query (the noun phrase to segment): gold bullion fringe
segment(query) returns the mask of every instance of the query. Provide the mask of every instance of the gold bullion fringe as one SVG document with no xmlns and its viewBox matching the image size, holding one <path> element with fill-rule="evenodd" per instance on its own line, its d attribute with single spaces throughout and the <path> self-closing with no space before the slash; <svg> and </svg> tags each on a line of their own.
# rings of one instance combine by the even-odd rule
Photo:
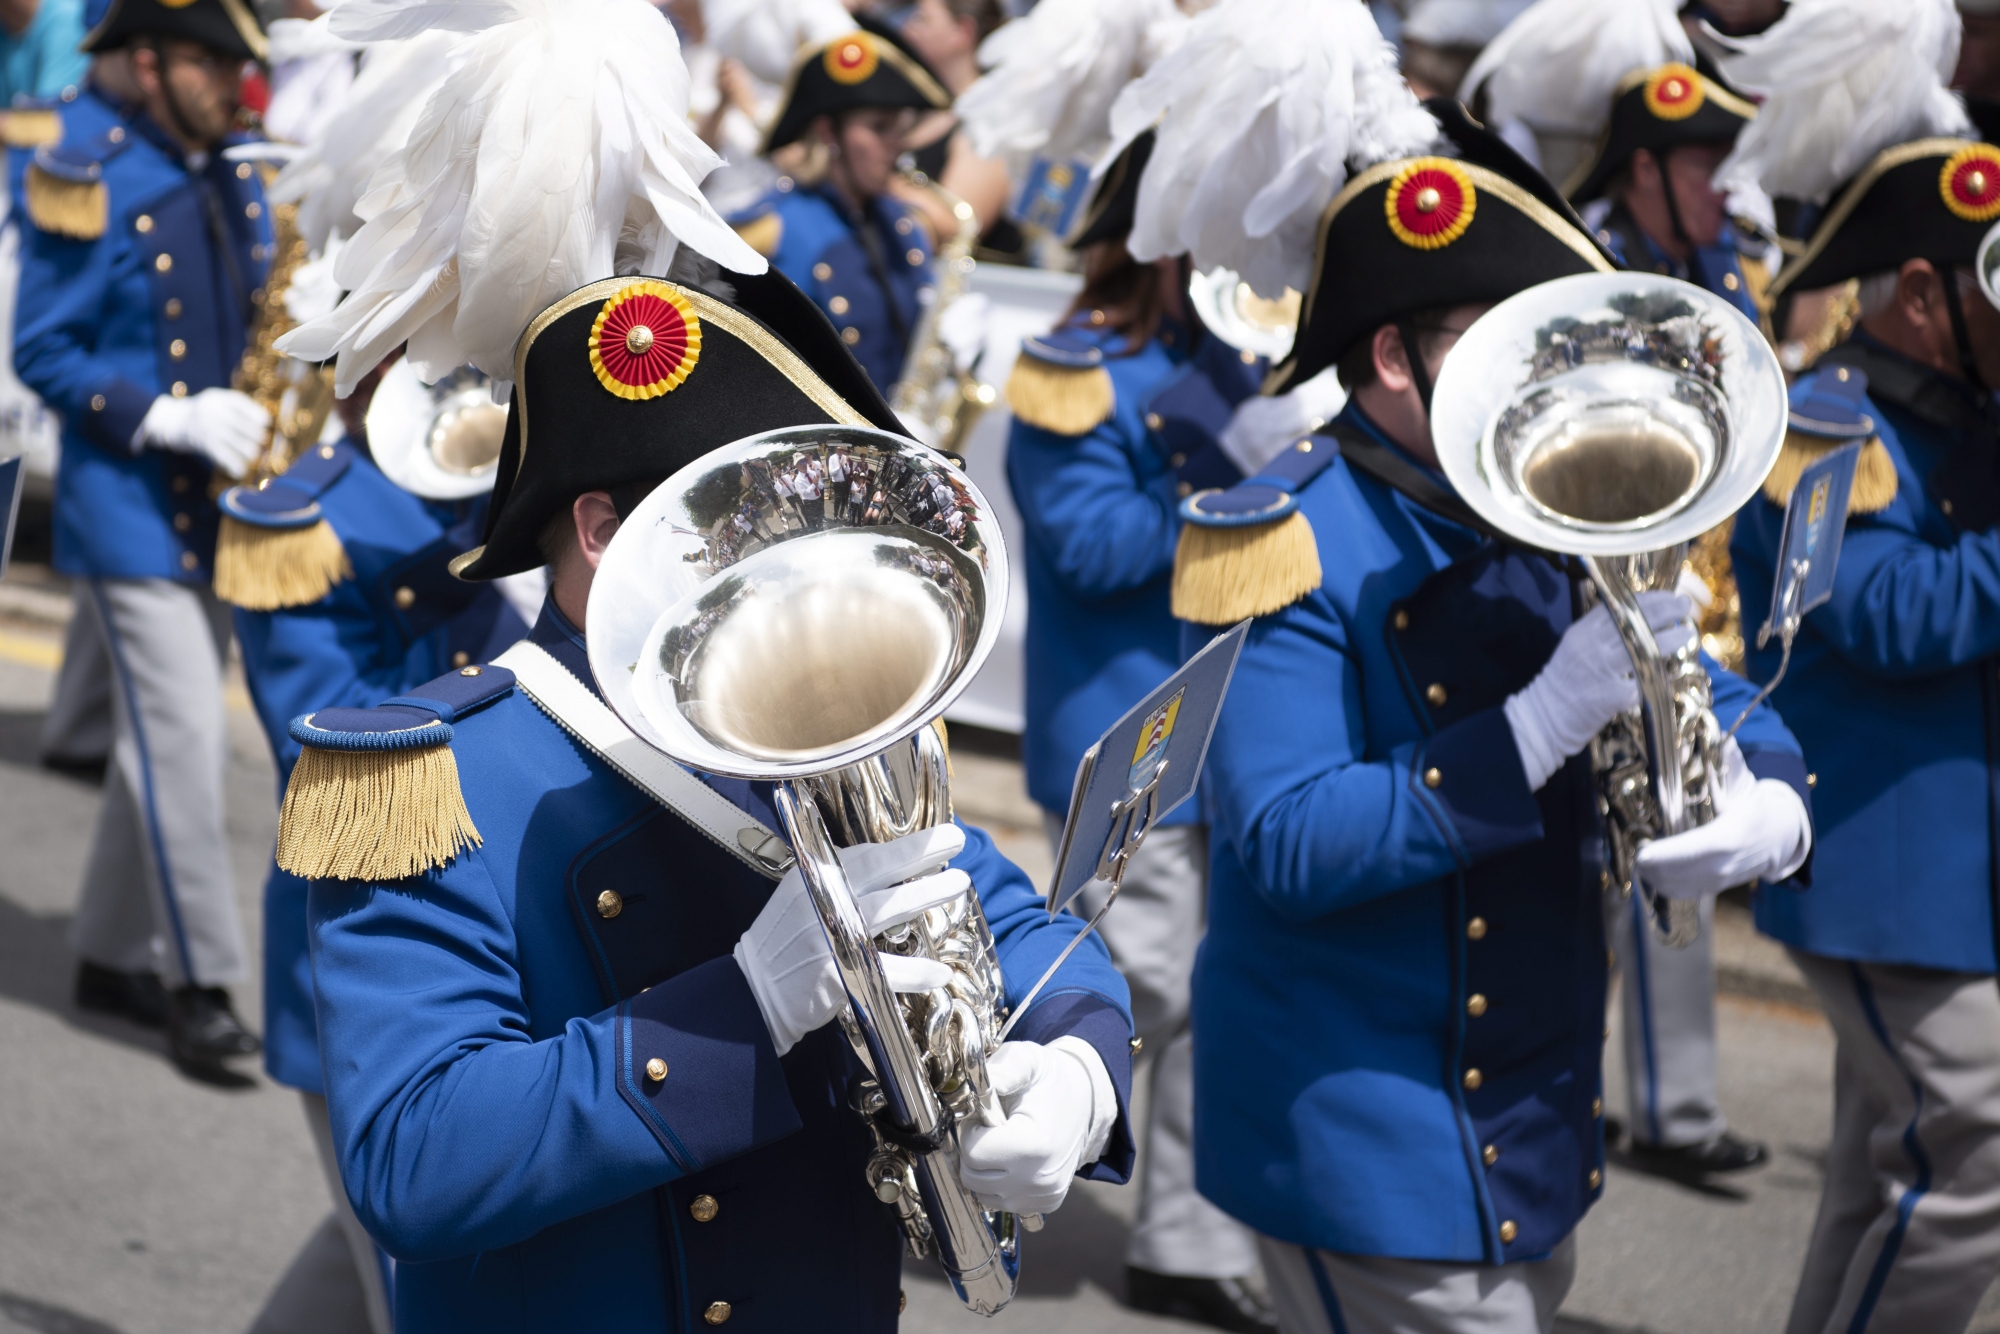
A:
<svg viewBox="0 0 2000 1334">
<path fill-rule="evenodd" d="M 219 600 L 252 611 L 270 611 L 311 604 L 323 600 L 336 584 L 355 575 L 339 537 L 324 519 L 304 528 L 272 529 L 246 523 L 226 514 L 221 519 L 215 558 L 214 589 Z"/>
<path fill-rule="evenodd" d="M 102 181 L 78 182 L 67 181 L 31 164 L 27 170 L 24 191 L 26 208 L 33 223 L 44 232 L 84 240 L 95 240 L 104 234 L 108 221 L 108 195 Z"/>
<path fill-rule="evenodd" d="M 448 743 L 434 746 L 386 751 L 337 751 L 306 747 L 294 768 L 283 803 L 276 858 L 279 867 L 302 878 L 384 882 L 405 879 L 448 864 L 465 848 L 483 844 L 464 800 L 454 755 Z"/>
<path fill-rule="evenodd" d="M 1014 416 L 1030 425 L 1061 435 L 1081 435 L 1093 429 L 1112 414 L 1115 398 L 1110 374 L 1100 367 L 1076 368 L 1054 366 L 1023 353 L 1016 360 L 1004 392 Z"/>
<path fill-rule="evenodd" d="M 1315 535 L 1304 515 L 1296 511 L 1278 522 L 1256 526 L 1221 528 L 1185 524 L 1179 540 L 1172 586 L 1172 613 L 1177 618 L 1208 625 L 1226 625 L 1280 610 L 1321 586 L 1322 576 Z"/>
<path fill-rule="evenodd" d="M 1893 460 L 1879 438 L 1871 438 L 1863 447 L 1858 461 L 1848 507 L 1850 514 L 1871 514 L 1885 510 L 1896 497 L 1898 482 Z M 1783 448 L 1762 486 L 1764 496 L 1780 507 L 1786 505 L 1804 469 L 1823 455 L 1844 443 L 1792 432 L 1787 435 Z"/>
</svg>

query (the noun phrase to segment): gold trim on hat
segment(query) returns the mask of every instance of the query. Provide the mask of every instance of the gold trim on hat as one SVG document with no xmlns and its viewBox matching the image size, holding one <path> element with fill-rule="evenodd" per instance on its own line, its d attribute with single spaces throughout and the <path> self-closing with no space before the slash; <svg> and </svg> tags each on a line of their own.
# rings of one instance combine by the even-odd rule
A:
<svg viewBox="0 0 2000 1334">
<path fill-rule="evenodd" d="M 1477 189 L 1507 203 L 1576 252 L 1599 272 L 1614 272 L 1614 268 L 1580 228 L 1526 190 L 1490 169 L 1459 159 L 1452 160 L 1470 177 Z M 1413 159 L 1405 158 L 1381 163 L 1354 177 L 1323 211 L 1316 236 L 1313 268 L 1297 327 L 1302 333 L 1311 322 L 1325 264 L 1327 235 L 1334 220 L 1356 198 L 1378 184 L 1394 178 Z M 1297 361 L 1295 356 L 1273 370 L 1267 384 L 1285 386 Z"/>
<path fill-rule="evenodd" d="M 794 58 L 770 124 L 765 130 L 758 151 L 759 155 L 767 155 L 775 150 L 769 138 L 783 121 L 796 94 L 798 79 L 807 66 L 823 58 L 826 51 L 836 43 L 860 34 L 869 38 L 880 60 L 887 62 L 927 99 L 935 110 L 949 109 L 954 99 L 943 87 L 894 43 L 858 27 L 827 42 L 801 49 Z"/>
<path fill-rule="evenodd" d="M 636 276 L 604 279 L 573 292 L 542 311 L 517 340 L 514 383 L 519 426 L 516 474 L 509 481 L 517 481 L 525 465 L 529 424 L 525 377 L 527 355 L 537 337 L 560 318 L 583 306 L 610 299 L 627 288 L 656 284 L 666 287 L 693 306 L 703 324 L 726 331 L 756 352 L 838 424 L 865 427 L 873 425 L 827 385 L 799 356 L 752 317 L 698 291 L 658 279 Z"/>
<path fill-rule="evenodd" d="M 1876 155 L 1835 202 L 1796 257 L 1782 268 L 1768 288 L 1769 299 L 1774 300 L 1789 288 L 1793 279 L 1817 259 L 1869 191 L 1888 170 L 1931 156 L 1947 156 L 1979 142 L 1956 136 L 1941 136 L 1917 140 L 1889 148 Z"/>
</svg>

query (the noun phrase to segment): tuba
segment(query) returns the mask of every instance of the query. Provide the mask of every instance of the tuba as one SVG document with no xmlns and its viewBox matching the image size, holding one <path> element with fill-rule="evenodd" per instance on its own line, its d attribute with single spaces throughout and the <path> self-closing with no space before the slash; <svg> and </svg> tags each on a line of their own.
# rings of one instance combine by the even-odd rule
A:
<svg viewBox="0 0 2000 1334">
<path fill-rule="evenodd" d="M 965 474 L 913 440 L 866 427 L 821 425 L 774 430 L 711 452 L 663 482 L 628 516 L 603 557 L 589 598 L 587 643 L 593 673 L 613 710 L 645 741 L 689 769 L 777 783 L 776 804 L 792 850 L 746 830 L 743 849 L 775 872 L 797 859 L 851 1003 L 839 1022 L 866 1072 L 854 1102 L 875 1136 L 865 1183 L 896 1208 L 912 1254 L 936 1255 L 965 1305 L 990 1316 L 1011 1300 L 1018 1271 L 1020 1231 L 1040 1221 L 984 1211 L 958 1178 L 958 1125 L 999 1117 L 985 1065 L 1008 1014 L 993 941 L 975 891 L 871 940 L 834 854 L 838 847 L 889 840 L 951 819 L 948 760 L 938 718 L 975 675 L 999 635 L 1008 576 L 999 523 Z M 947 987 L 902 997 L 889 990 L 876 950 L 935 958 L 953 970 Z"/>
<path fill-rule="evenodd" d="M 1460 496 L 1499 533 L 1524 545 L 1579 558 L 1596 598 L 1606 604 L 1634 665 L 1642 707 L 1609 723 L 1590 746 L 1614 883 L 1631 893 L 1634 857 L 1642 845 L 1712 820 L 1722 741 L 1697 643 L 1663 656 L 1636 601 L 1641 591 L 1675 588 L 1692 541 L 1730 516 L 1754 495 L 1779 454 L 1786 426 L 1786 386 L 1777 358 L 1754 325 L 1724 300 L 1686 282 L 1650 274 L 1582 274 L 1543 283 L 1502 302 L 1472 325 L 1447 358 L 1434 388 L 1433 433 L 1441 465 Z M 1649 904 L 1655 929 L 1669 945 L 1686 946 L 1699 930 L 1698 903 L 1657 899 Z"/>
</svg>

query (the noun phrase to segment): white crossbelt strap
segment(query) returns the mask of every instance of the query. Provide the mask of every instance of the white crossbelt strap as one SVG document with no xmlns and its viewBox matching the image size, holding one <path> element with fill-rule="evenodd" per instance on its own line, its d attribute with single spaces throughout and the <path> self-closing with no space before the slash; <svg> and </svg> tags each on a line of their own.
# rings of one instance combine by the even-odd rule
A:
<svg viewBox="0 0 2000 1334">
<path fill-rule="evenodd" d="M 522 639 L 492 661 L 515 674 L 517 684 L 539 708 L 613 769 L 758 873 L 775 881 L 791 862 L 791 853 L 778 835 L 641 739 L 577 677 L 540 646 Z"/>
</svg>

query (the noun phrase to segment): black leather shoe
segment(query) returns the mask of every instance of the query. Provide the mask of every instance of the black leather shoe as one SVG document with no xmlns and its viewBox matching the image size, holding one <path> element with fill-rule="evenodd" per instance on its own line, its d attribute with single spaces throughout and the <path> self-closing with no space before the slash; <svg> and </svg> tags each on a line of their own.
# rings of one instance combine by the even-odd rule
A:
<svg viewBox="0 0 2000 1334">
<path fill-rule="evenodd" d="M 1169 1275 L 1130 1266 L 1126 1267 L 1127 1305 L 1138 1311 L 1190 1321 L 1239 1334 L 1277 1334 L 1276 1314 L 1265 1300 L 1240 1278 L 1211 1278 Z"/>
<path fill-rule="evenodd" d="M 165 1025 L 168 1006 L 167 995 L 157 975 L 150 972 L 125 972 L 82 960 L 77 971 L 74 992 L 75 1004 L 82 1010 L 119 1016 L 142 1026 L 156 1028 Z"/>
<path fill-rule="evenodd" d="M 212 1068 L 229 1058 L 253 1055 L 261 1049 L 259 1039 L 244 1028 L 234 1013 L 229 995 L 223 988 L 186 986 L 171 992 L 168 1009 L 168 1039 L 174 1059 L 185 1066 Z"/>
<path fill-rule="evenodd" d="M 52 772 L 98 785 L 103 784 L 108 768 L 108 756 L 74 756 L 51 753 L 39 757 L 42 767 Z"/>
<path fill-rule="evenodd" d="M 1664 1147 L 1652 1145 L 1633 1139 L 1629 1151 L 1635 1166 L 1662 1176 L 1689 1178 L 1740 1172 L 1763 1165 L 1769 1158 L 1767 1146 L 1725 1131 L 1708 1140 L 1694 1145 Z"/>
</svg>

